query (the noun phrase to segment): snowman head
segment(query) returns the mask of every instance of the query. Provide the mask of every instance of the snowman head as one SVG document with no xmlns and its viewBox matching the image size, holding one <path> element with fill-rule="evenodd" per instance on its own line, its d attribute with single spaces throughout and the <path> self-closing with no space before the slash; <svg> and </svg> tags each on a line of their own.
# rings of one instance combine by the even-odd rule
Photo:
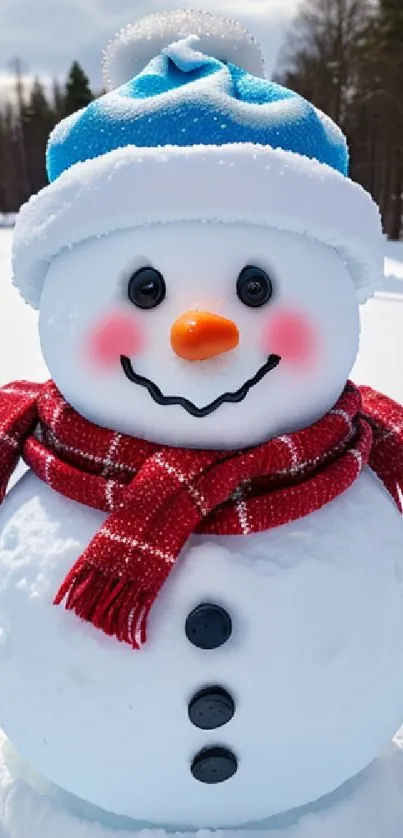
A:
<svg viewBox="0 0 403 838">
<path fill-rule="evenodd" d="M 345 265 L 333 249 L 302 236 L 257 226 L 186 222 L 136 228 L 82 243 L 58 256 L 49 269 L 41 296 L 39 327 L 44 358 L 56 383 L 69 402 L 88 419 L 123 432 L 173 445 L 224 447 L 245 446 L 313 422 L 334 404 L 345 384 L 357 352 L 359 329 L 358 306 L 354 286 Z M 338 294 L 333 298 L 328 292 L 327 282 L 337 284 Z"/>
<path fill-rule="evenodd" d="M 359 335 L 358 304 L 370 296 L 382 269 L 382 241 L 379 214 L 370 197 L 347 177 L 348 153 L 344 136 L 328 118 L 295 93 L 254 75 L 261 52 L 248 36 L 210 16 L 177 12 L 159 18 L 157 43 L 151 42 L 143 21 L 111 46 L 107 57 L 114 82 L 122 82 L 121 71 L 138 74 L 56 128 L 48 146 L 48 170 L 51 184 L 22 210 L 17 225 L 14 246 L 14 280 L 27 300 L 40 309 L 39 329 L 43 352 L 51 374 L 66 399 L 89 420 L 116 430 L 167 444 L 212 447 L 244 447 L 314 422 L 336 402 L 355 361 Z"/>
</svg>

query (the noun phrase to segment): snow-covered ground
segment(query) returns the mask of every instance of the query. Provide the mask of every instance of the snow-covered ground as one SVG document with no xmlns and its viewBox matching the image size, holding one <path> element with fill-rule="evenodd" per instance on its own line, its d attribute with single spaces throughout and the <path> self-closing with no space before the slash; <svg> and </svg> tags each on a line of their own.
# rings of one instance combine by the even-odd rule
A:
<svg viewBox="0 0 403 838">
<path fill-rule="evenodd" d="M 401 751 L 398 737 L 394 745 L 360 776 L 330 797 L 300 812 L 274 819 L 260 828 L 266 838 L 380 838 L 400 838 L 403 834 L 403 733 Z M 127 822 L 112 823 L 108 817 L 41 783 L 20 764 L 0 735 L 0 838 L 86 838 L 132 838 L 139 835 Z M 385 281 L 383 290 L 362 309 L 362 344 L 360 354 L 352 376 L 357 383 L 368 383 L 403 403 L 403 244 L 385 243 Z M 9 281 L 10 269 L 11 230 L 0 229 L 0 384 L 19 378 L 43 380 L 48 376 L 41 355 L 36 333 L 37 315 L 23 303 Z M 163 838 L 164 831 L 143 830 L 143 838 Z M 213 834 L 218 837 L 235 838 L 240 835 L 235 829 Z M 257 828 L 241 831 L 242 838 L 254 838 Z M 207 838 L 209 830 L 203 830 L 200 836 Z M 118 782 L 118 778 L 111 778 L 111 782 Z"/>
<path fill-rule="evenodd" d="M 15 214 L 13 213 L 0 213 L 0 228 L 11 228 L 14 226 L 15 220 Z"/>
</svg>

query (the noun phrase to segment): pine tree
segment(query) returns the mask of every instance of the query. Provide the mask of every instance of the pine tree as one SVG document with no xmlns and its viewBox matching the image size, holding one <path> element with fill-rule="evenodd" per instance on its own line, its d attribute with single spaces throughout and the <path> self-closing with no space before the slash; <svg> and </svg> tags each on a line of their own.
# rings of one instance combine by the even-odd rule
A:
<svg viewBox="0 0 403 838">
<path fill-rule="evenodd" d="M 29 100 L 24 109 L 24 128 L 28 151 L 27 158 L 29 178 L 32 192 L 38 192 L 47 182 L 45 163 L 46 146 L 49 135 L 57 120 L 56 116 L 45 93 L 44 89 L 39 80 L 35 79 L 31 91 Z"/>
<path fill-rule="evenodd" d="M 19 120 L 16 109 L 12 107 L 10 103 L 6 103 L 2 109 L 2 146 L 0 150 L 1 156 L 1 166 L 2 188 L 4 195 L 4 205 L 0 207 L 0 211 L 9 212 L 16 212 L 26 198 L 24 178 L 21 177 L 21 170 L 20 151 L 18 139 L 19 135 L 19 128 L 18 124 Z"/>
<path fill-rule="evenodd" d="M 57 79 L 54 79 L 52 87 L 52 109 L 54 113 L 56 121 L 58 122 L 62 119 L 65 114 L 65 98 L 64 91 L 60 85 Z"/>
<path fill-rule="evenodd" d="M 380 24 L 383 35 L 389 45 L 395 44 L 401 50 L 403 43 L 403 5 L 401 0 L 380 0 Z"/>
<path fill-rule="evenodd" d="M 64 111 L 66 116 L 71 114 L 87 106 L 94 99 L 90 86 L 88 77 L 78 62 L 74 61 L 70 69 L 66 85 Z"/>
<path fill-rule="evenodd" d="M 4 121 L 4 117 L 0 111 L 0 213 L 7 211 L 7 203 L 5 183 L 6 176 L 5 165 L 5 147 L 7 140 Z"/>
<path fill-rule="evenodd" d="M 402 97 L 403 63 L 403 9 L 402 0 L 380 0 L 380 9 L 377 33 L 379 42 L 380 63 L 384 82 L 383 89 L 384 100 L 388 102 L 386 121 L 389 138 L 388 150 L 391 200 L 388 214 L 386 220 L 386 229 L 390 238 L 397 240 L 403 236 L 403 101 Z"/>
<path fill-rule="evenodd" d="M 41 189 L 47 182 L 45 163 L 46 147 L 49 135 L 54 126 L 67 115 L 87 105 L 93 98 L 87 77 L 77 62 L 72 65 L 65 88 L 54 82 L 52 91 L 48 94 L 37 78 L 30 89 L 22 83 L 22 61 L 16 60 L 12 63 L 15 71 L 15 87 L 16 95 L 12 104 L 0 103 L 0 212 L 16 212 L 31 194 Z"/>
</svg>

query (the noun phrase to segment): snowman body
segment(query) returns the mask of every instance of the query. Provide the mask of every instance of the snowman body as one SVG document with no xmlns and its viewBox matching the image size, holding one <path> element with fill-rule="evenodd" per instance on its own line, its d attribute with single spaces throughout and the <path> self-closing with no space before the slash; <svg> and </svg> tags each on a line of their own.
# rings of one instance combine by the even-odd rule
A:
<svg viewBox="0 0 403 838">
<path fill-rule="evenodd" d="M 347 493 L 311 516 L 266 533 L 229 538 L 193 536 L 152 610 L 147 645 L 137 653 L 52 605 L 52 597 L 67 572 L 102 523 L 104 515 L 63 498 L 28 473 L 10 493 L 0 512 L 0 557 L 1 672 L 0 715 L 4 729 L 24 758 L 47 778 L 73 794 L 112 813 L 155 824 L 193 827 L 238 825 L 306 804 L 333 790 L 371 762 L 398 729 L 403 701 L 403 522 L 373 473 L 367 469 Z M 189 617 L 201 605 L 216 605 L 231 618 L 231 635 L 212 649 L 194 645 Z M 237 772 L 224 782 L 200 782 L 191 774 L 191 765 L 199 752 L 218 746 L 237 758 Z M 225 725 L 207 700 L 198 707 L 213 727 L 207 730 L 191 721 L 188 709 L 199 692 L 218 687 L 233 699 L 233 716 Z"/>
</svg>

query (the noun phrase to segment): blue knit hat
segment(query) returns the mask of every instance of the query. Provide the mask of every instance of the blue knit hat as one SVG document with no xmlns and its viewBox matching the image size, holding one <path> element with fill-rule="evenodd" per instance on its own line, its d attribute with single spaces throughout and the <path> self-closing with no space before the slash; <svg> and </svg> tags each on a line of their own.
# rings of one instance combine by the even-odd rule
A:
<svg viewBox="0 0 403 838">
<path fill-rule="evenodd" d="M 250 143 L 282 149 L 320 161 L 347 175 L 348 153 L 344 137 L 334 124 L 299 95 L 272 82 L 257 78 L 231 63 L 225 64 L 196 50 L 198 38 L 190 36 L 169 46 L 132 80 L 96 101 L 58 126 L 51 136 L 47 153 L 48 174 L 51 181 L 78 162 L 95 158 L 121 147 L 155 148 L 168 145 L 182 147 L 199 145 L 218 146 L 237 143 Z"/>
<path fill-rule="evenodd" d="M 47 164 L 50 184 L 22 210 L 17 224 L 14 248 L 14 280 L 26 300 L 37 307 L 48 265 L 62 248 L 91 237 L 147 223 L 198 219 L 225 222 L 257 223 L 308 235 L 339 250 L 349 268 L 361 301 L 369 297 L 382 271 L 382 243 L 379 213 L 370 196 L 348 178 L 348 150 L 344 135 L 332 121 L 301 96 L 255 74 L 262 69 L 259 47 L 240 27 L 202 13 L 176 13 L 148 18 L 139 25 L 126 31 L 110 46 L 105 66 L 112 69 L 116 80 L 122 76 L 122 56 L 137 55 L 137 71 L 132 78 L 61 122 L 49 138 Z M 147 26 L 157 37 L 144 36 Z M 148 60 L 153 48 L 159 52 Z"/>
</svg>

